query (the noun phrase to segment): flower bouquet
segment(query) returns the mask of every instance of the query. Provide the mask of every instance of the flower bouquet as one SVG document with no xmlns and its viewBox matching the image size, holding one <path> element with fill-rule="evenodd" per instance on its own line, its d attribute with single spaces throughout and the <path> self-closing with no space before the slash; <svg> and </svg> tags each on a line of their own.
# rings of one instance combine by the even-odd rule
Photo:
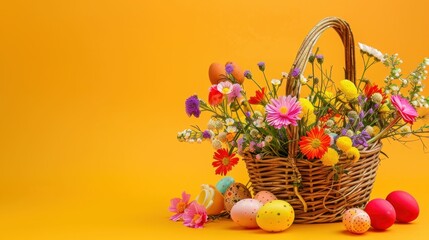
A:
<svg viewBox="0 0 429 240">
<path fill-rule="evenodd" d="M 339 221 L 345 209 L 356 207 L 363 207 L 368 201 L 375 178 L 382 146 L 382 138 L 403 141 L 412 134 L 420 139 L 428 132 L 429 125 L 424 124 L 416 127 L 413 123 L 424 116 L 418 116 L 416 108 L 428 108 L 429 99 L 421 95 L 424 86 L 422 83 L 426 78 L 425 66 L 429 64 L 427 57 L 408 77 L 402 73 L 400 67 L 402 61 L 397 54 L 393 55 L 384 54 L 372 47 L 359 43 L 360 53 L 364 63 L 363 73 L 359 79 L 356 78 L 355 47 L 353 36 L 348 24 L 343 20 L 336 18 L 326 18 L 316 25 L 304 41 L 289 74 L 283 73 L 280 79 L 267 80 L 264 62 L 257 63 L 264 81 L 257 81 L 249 70 L 242 72 L 235 63 L 228 63 L 224 66 L 219 64 L 211 64 L 209 74 L 212 85 L 209 90 L 208 101 L 195 95 L 186 99 L 186 113 L 190 116 L 200 117 L 201 112 L 207 112 L 211 115 L 206 128 L 195 127 L 178 133 L 178 141 L 189 142 L 209 141 L 215 150 L 212 163 L 216 174 L 225 175 L 238 163 L 240 156 L 246 164 L 253 192 L 268 191 L 291 204 L 295 210 L 295 223 L 318 223 Z M 323 31 L 332 27 L 341 36 L 345 50 L 345 79 L 339 81 L 332 79 L 331 74 L 324 70 L 324 56 L 312 50 L 316 41 Z M 383 64 L 390 70 L 382 86 L 366 78 L 365 73 L 373 64 Z M 255 84 L 256 92 L 248 94 L 244 87 L 248 84 Z M 307 64 L 311 65 L 310 74 L 304 74 Z M 286 94 L 281 93 L 282 88 L 286 88 Z M 300 96 L 302 90 L 306 92 L 305 96 Z"/>
</svg>

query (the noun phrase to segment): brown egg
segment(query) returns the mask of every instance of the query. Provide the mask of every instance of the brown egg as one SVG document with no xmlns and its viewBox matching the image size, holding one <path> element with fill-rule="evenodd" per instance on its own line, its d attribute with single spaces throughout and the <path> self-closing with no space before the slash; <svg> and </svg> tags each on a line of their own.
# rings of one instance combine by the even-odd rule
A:
<svg viewBox="0 0 429 240">
<path fill-rule="evenodd" d="M 233 183 L 227 190 L 224 195 L 224 202 L 225 210 L 229 212 L 236 203 L 243 199 L 250 198 L 251 198 L 251 194 L 247 187 L 241 183 Z"/>
<path fill-rule="evenodd" d="M 244 73 L 240 67 L 234 62 L 228 62 L 225 64 L 231 64 L 233 67 L 232 75 L 235 79 L 238 82 L 236 83 L 242 84 L 244 82 L 245 76 L 244 78 Z"/>
<path fill-rule="evenodd" d="M 225 68 L 222 64 L 218 63 L 212 63 L 209 68 L 209 77 L 210 81 L 213 85 L 223 81 L 226 80 L 226 75 Z"/>
</svg>

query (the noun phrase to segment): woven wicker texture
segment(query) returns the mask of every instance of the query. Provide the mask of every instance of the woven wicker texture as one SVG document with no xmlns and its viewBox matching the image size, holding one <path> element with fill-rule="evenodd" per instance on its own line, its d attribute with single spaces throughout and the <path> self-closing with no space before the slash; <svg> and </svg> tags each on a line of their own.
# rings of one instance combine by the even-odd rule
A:
<svg viewBox="0 0 429 240">
<path fill-rule="evenodd" d="M 280 199 L 288 201 L 295 210 L 295 223 L 323 223 L 340 221 L 345 210 L 354 207 L 363 207 L 369 199 L 380 160 L 379 160 L 382 144 L 376 143 L 365 149 L 360 149 L 360 158 L 358 162 L 354 163 L 344 157 L 340 158 L 339 165 L 343 172 L 335 173 L 332 168 L 323 166 L 320 160 L 295 159 L 298 151 L 298 127 L 288 126 L 295 141 L 291 141 L 288 147 L 288 156 L 280 157 L 266 156 L 258 160 L 248 152 L 243 158 L 246 165 L 254 193 L 264 190 L 272 192 Z M 353 36 L 349 26 L 345 21 L 330 16 L 318 23 L 310 32 L 301 46 L 291 70 L 298 68 L 303 71 L 313 48 L 320 35 L 327 29 L 332 27 L 339 35 L 343 42 L 345 50 L 345 77 L 350 80 L 355 81 L 355 67 L 354 44 Z M 286 94 L 299 97 L 300 87 L 299 81 L 289 76 L 286 88 Z"/>
</svg>

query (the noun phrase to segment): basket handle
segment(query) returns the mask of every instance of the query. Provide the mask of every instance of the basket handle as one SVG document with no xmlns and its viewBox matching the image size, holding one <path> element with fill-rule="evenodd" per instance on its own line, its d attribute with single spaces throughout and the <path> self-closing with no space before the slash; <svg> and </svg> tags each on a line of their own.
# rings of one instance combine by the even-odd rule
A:
<svg viewBox="0 0 429 240">
<path fill-rule="evenodd" d="M 356 83 L 356 68 L 355 61 L 354 38 L 349 24 L 345 21 L 336 17 L 327 17 L 319 22 L 310 32 L 303 41 L 287 78 L 286 89 L 286 95 L 291 95 L 299 98 L 301 85 L 298 77 L 294 78 L 291 74 L 295 68 L 299 69 L 301 73 L 304 71 L 312 50 L 318 39 L 325 30 L 332 27 L 338 34 L 340 36 L 344 46 L 345 52 L 345 78 L 355 83 Z M 287 126 L 291 139 L 296 140 L 290 142 L 288 151 L 289 157 L 295 157 L 298 152 L 299 131 L 297 126 Z"/>
<path fill-rule="evenodd" d="M 304 40 L 297 54 L 294 62 L 290 71 L 291 74 L 295 68 L 299 69 L 301 73 L 304 71 L 309 58 L 314 46 L 321 35 L 325 30 L 332 27 L 338 34 L 340 36 L 344 46 L 345 52 L 345 78 L 355 83 L 356 79 L 355 54 L 354 45 L 354 40 L 352 32 L 350 27 L 347 22 L 339 18 L 335 17 L 327 17 L 319 22 L 309 33 Z M 300 89 L 301 86 L 299 80 L 293 77 L 290 73 L 287 79 L 286 90 L 286 95 L 290 95 L 294 96 L 299 97 Z"/>
</svg>

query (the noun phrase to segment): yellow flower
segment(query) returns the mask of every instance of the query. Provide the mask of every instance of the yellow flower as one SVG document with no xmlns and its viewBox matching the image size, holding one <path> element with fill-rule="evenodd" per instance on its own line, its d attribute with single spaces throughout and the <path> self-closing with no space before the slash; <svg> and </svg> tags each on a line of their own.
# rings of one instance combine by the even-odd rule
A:
<svg viewBox="0 0 429 240">
<path fill-rule="evenodd" d="M 360 159 L 360 154 L 359 150 L 355 147 L 351 147 L 349 150 L 348 149 L 346 153 L 347 159 L 354 161 L 352 162 L 355 163 Z"/>
<path fill-rule="evenodd" d="M 316 121 L 316 116 L 314 113 L 310 114 L 302 119 L 305 121 L 306 121 L 306 126 L 309 126 L 315 123 Z"/>
<path fill-rule="evenodd" d="M 379 134 L 380 132 L 380 128 L 377 126 L 373 126 L 373 135 L 375 136 Z"/>
<path fill-rule="evenodd" d="M 391 111 L 387 104 L 384 104 L 380 107 L 379 112 L 380 114 L 383 118 L 387 116 Z"/>
<path fill-rule="evenodd" d="M 315 106 L 321 106 L 327 104 L 324 102 L 326 101 L 328 103 L 332 105 L 334 105 L 335 101 L 335 97 L 334 93 L 333 93 L 329 91 L 325 91 L 322 96 L 322 97 L 325 101 L 321 101 L 319 97 L 316 98 L 315 102 Z"/>
<path fill-rule="evenodd" d="M 314 107 L 310 101 L 304 98 L 300 98 L 299 101 L 300 104 L 302 108 L 301 114 L 300 112 L 299 117 L 301 118 L 305 116 L 309 116 L 307 115 L 313 114 L 314 110 Z"/>
<path fill-rule="evenodd" d="M 328 148 L 327 152 L 325 153 L 321 159 L 323 165 L 328 166 L 334 166 L 337 162 L 338 164 L 339 159 L 339 155 L 336 150 L 332 148 Z"/>
<path fill-rule="evenodd" d="M 344 79 L 346 80 L 341 80 L 340 83 L 339 89 L 343 92 L 345 96 L 348 101 L 352 100 L 358 97 L 358 92 L 356 87 L 354 83 L 349 80 L 348 80 Z"/>
<path fill-rule="evenodd" d="M 352 140 L 347 136 L 342 136 L 337 139 L 336 144 L 339 149 L 344 152 L 348 151 L 352 146 Z"/>
</svg>

